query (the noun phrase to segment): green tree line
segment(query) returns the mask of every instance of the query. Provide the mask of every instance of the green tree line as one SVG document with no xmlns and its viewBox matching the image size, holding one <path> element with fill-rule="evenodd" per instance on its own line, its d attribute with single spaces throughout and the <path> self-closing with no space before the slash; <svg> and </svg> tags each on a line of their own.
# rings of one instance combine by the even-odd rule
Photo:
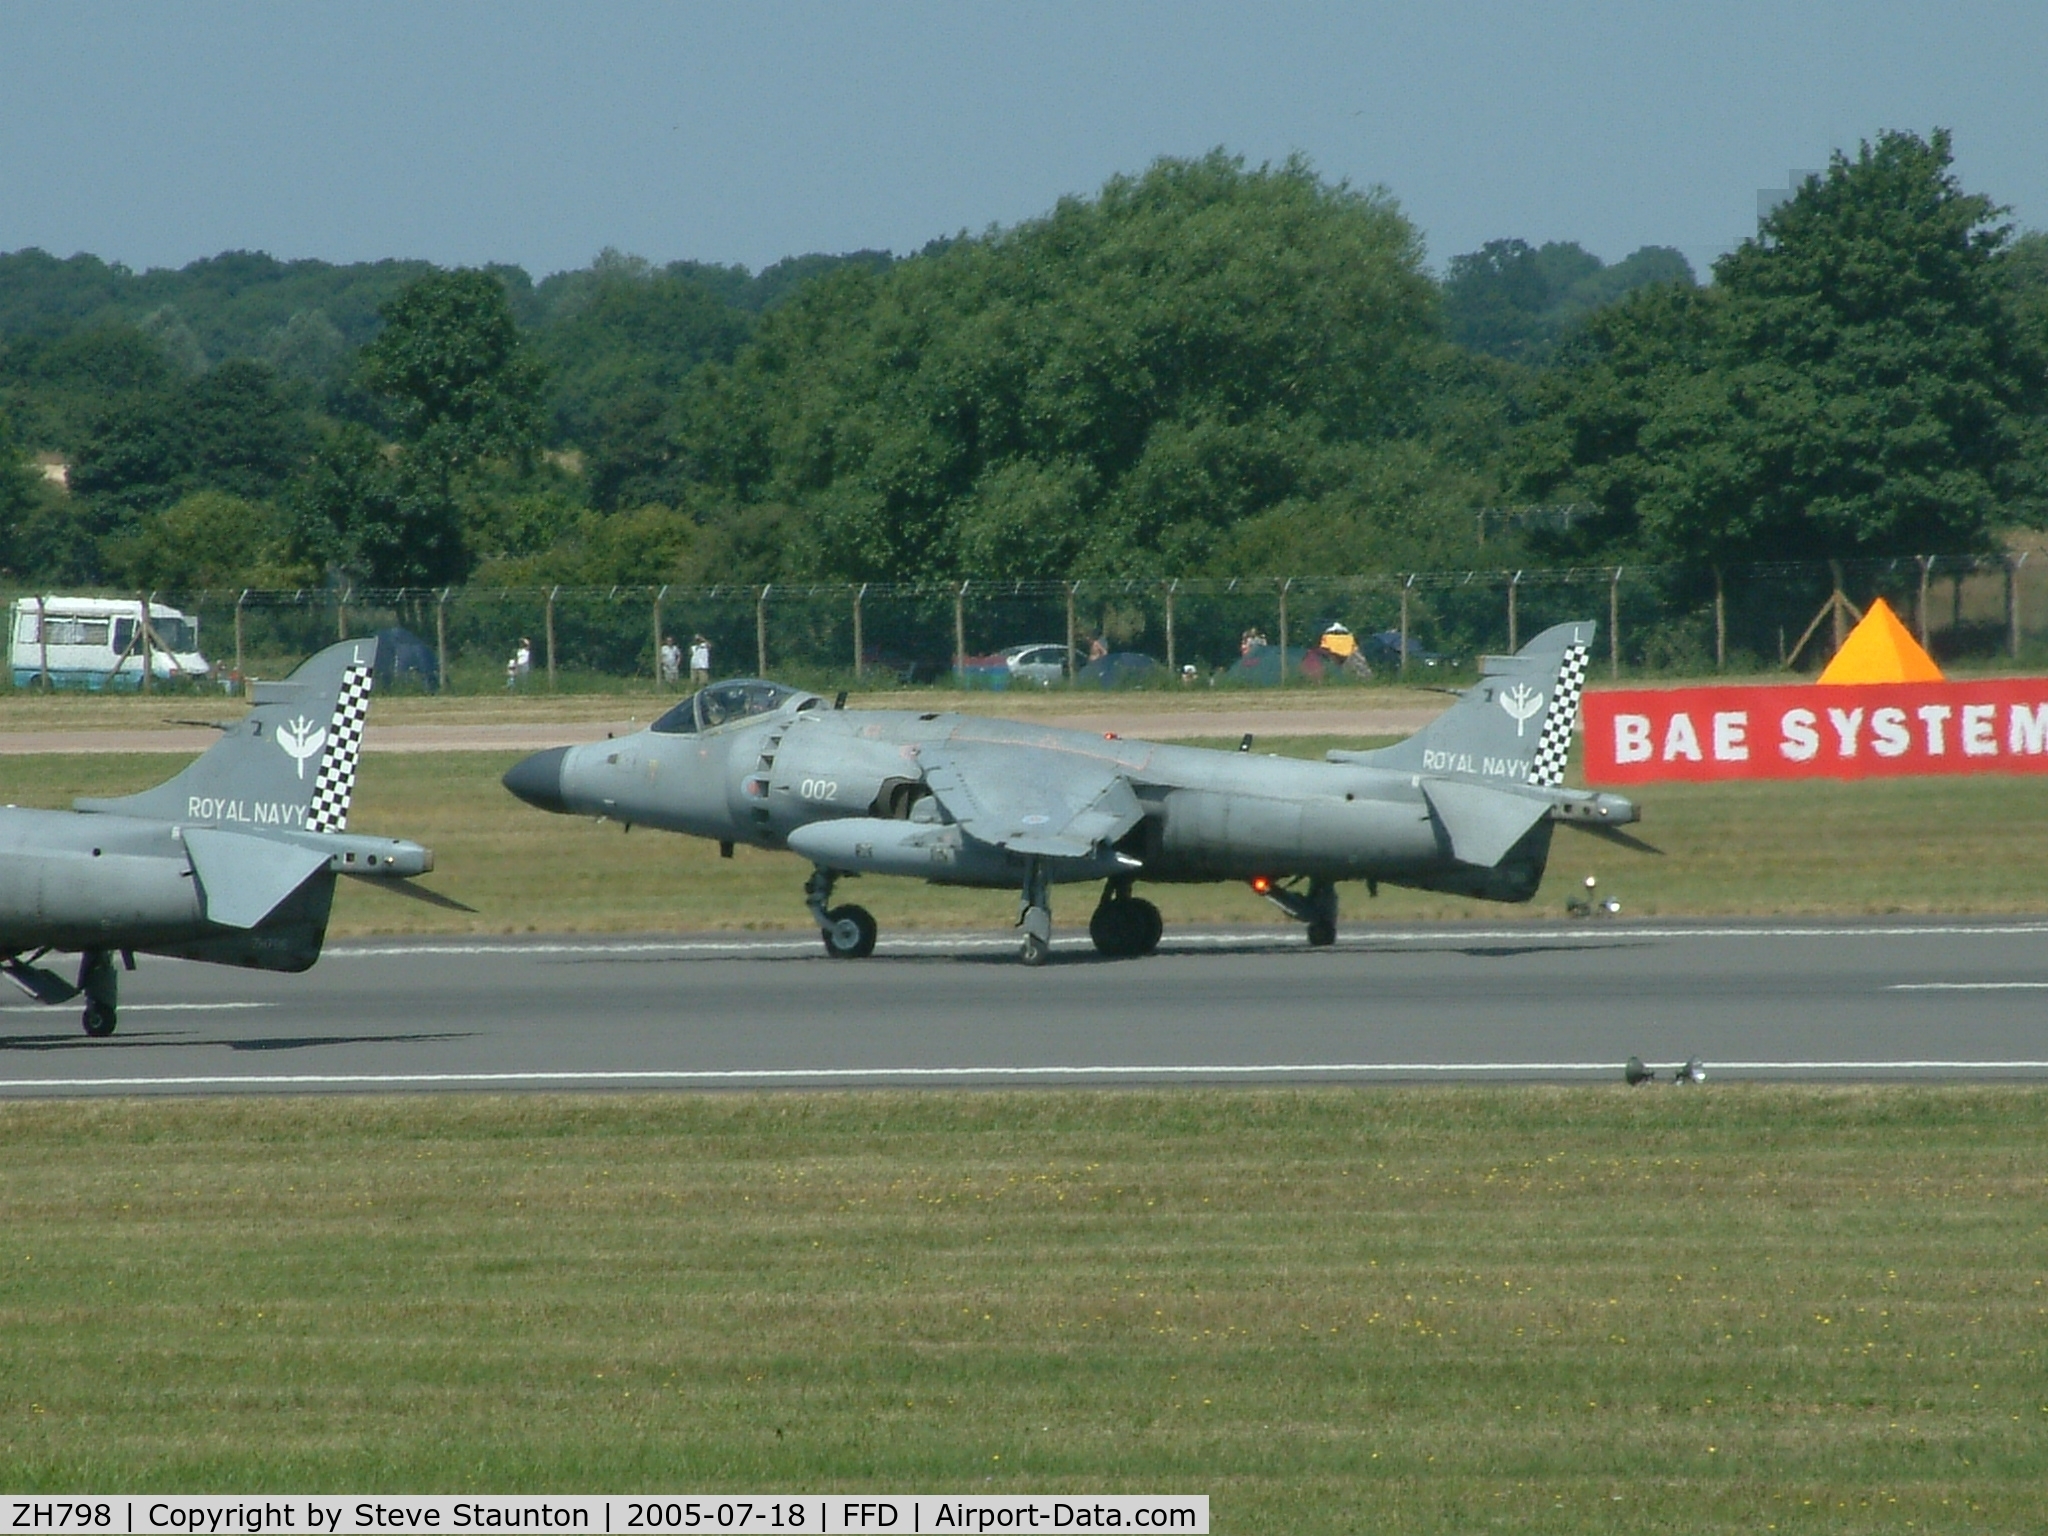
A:
<svg viewBox="0 0 2048 1536">
<path fill-rule="evenodd" d="M 1226 153 L 1161 162 L 1014 226 L 937 241 L 914 255 L 799 256 L 759 272 L 688 262 L 659 266 L 616 253 L 536 282 L 520 269 L 277 261 L 245 252 L 140 275 L 86 256 L 0 255 L 0 573 L 17 582 L 137 587 L 607 583 L 1328 573 L 1522 559 L 1729 562 L 1985 550 L 2048 507 L 2048 237 L 2016 234 L 1992 199 L 1958 184 L 1947 134 L 1884 133 L 1808 181 L 1701 284 L 1678 252 L 1650 246 L 1610 265 L 1574 244 L 1495 240 L 1431 273 L 1419 234 L 1389 193 L 1326 180 L 1302 159 L 1254 167 Z M 1572 505 L 1570 523 L 1538 521 L 1481 552 L 1475 509 L 1530 503 Z"/>
</svg>

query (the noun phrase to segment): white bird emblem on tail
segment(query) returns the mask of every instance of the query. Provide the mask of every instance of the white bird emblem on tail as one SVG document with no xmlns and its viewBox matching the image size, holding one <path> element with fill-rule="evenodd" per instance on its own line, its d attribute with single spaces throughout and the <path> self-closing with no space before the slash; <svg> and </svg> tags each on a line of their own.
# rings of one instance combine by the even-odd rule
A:
<svg viewBox="0 0 2048 1536">
<path fill-rule="evenodd" d="M 296 719 L 280 725 L 274 734 L 281 749 L 296 762 L 298 779 L 303 780 L 306 761 L 322 752 L 327 740 L 327 730 L 302 715 Z"/>
<path fill-rule="evenodd" d="M 1498 701 L 1502 709 L 1517 722 L 1517 738 L 1524 736 L 1527 721 L 1532 718 L 1543 708 L 1545 697 L 1541 690 L 1531 689 L 1526 683 L 1518 683 L 1511 689 L 1502 691 Z"/>
</svg>

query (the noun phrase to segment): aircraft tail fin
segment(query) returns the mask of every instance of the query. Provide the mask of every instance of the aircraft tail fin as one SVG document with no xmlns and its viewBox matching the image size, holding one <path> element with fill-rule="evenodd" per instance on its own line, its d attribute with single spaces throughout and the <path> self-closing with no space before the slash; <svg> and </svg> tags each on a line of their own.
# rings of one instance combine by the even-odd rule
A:
<svg viewBox="0 0 2048 1536">
<path fill-rule="evenodd" d="M 334 644 L 303 662 L 283 682 L 250 684 L 253 709 L 206 752 L 165 784 L 121 798 L 83 798 L 74 802 L 77 809 L 255 831 L 268 827 L 329 833 L 345 831 L 373 680 L 378 641 L 367 638 Z"/>
<path fill-rule="evenodd" d="M 1451 708 L 1417 734 L 1390 747 L 1367 751 L 1332 751 L 1330 760 L 1439 776 L 1453 776 L 1493 783 L 1553 788 L 1561 784 L 1586 673 L 1589 650 L 1597 626 L 1591 620 L 1556 625 L 1536 636 L 1512 656 L 1484 658 L 1479 679 Z"/>
</svg>

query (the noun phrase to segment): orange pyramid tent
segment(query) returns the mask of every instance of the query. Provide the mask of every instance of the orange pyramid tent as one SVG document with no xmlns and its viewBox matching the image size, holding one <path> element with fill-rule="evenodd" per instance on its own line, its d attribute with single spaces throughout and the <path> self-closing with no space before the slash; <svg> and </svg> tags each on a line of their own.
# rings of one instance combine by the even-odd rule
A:
<svg viewBox="0 0 2048 1536">
<path fill-rule="evenodd" d="M 1817 681 L 1822 684 L 1859 684 L 1945 680 L 1942 672 L 1881 596 L 1874 599 L 1864 617 L 1854 628 Z"/>
</svg>

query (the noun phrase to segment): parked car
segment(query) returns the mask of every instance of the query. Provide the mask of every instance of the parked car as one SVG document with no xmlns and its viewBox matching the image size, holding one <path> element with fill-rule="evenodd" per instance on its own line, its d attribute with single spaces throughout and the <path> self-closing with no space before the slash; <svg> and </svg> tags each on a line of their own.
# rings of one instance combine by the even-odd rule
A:
<svg viewBox="0 0 2048 1536">
<path fill-rule="evenodd" d="M 1067 648 L 1063 643 L 1039 642 L 1011 646 L 1001 651 L 965 658 L 960 668 L 960 681 L 963 687 L 1001 690 L 1016 686 L 1048 687 L 1066 677 Z"/>
<path fill-rule="evenodd" d="M 1068 652 L 1065 643 L 1034 643 L 1009 647 L 1001 653 L 1013 681 L 1048 686 L 1061 681 L 1067 676 Z"/>
<path fill-rule="evenodd" d="M 164 604 L 148 603 L 146 633 L 142 632 L 144 606 L 141 600 L 48 596 L 16 599 L 10 629 L 10 662 L 15 686 L 131 690 L 141 688 L 145 651 L 149 654 L 151 679 L 158 682 L 205 680 L 212 668 L 198 648 L 198 620 Z"/>
</svg>

